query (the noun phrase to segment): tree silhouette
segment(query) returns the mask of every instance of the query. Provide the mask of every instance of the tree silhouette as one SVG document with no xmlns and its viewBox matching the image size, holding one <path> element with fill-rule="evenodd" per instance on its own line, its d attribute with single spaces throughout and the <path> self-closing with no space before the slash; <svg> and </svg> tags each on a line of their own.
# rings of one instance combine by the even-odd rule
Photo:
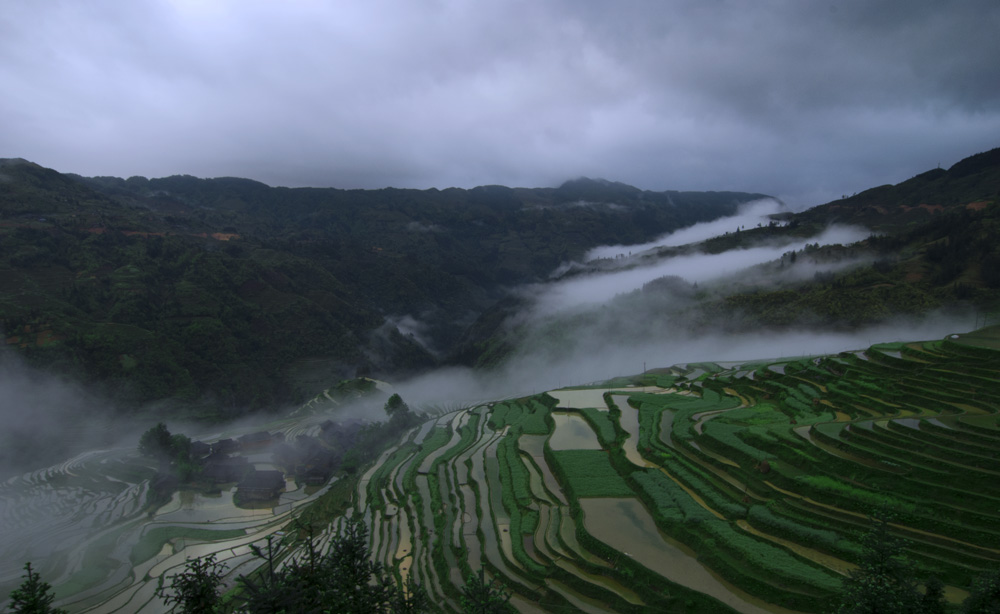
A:
<svg viewBox="0 0 1000 614">
<path fill-rule="evenodd" d="M 883 509 L 871 516 L 872 528 L 861 538 L 862 553 L 858 569 L 852 571 L 843 584 L 842 601 L 836 613 L 843 614 L 910 614 L 921 611 L 921 596 L 916 587 L 912 564 L 902 556 L 902 542 L 890 534 L 888 528 L 888 513 Z"/>
<path fill-rule="evenodd" d="M 144 456 L 155 458 L 160 460 L 169 459 L 171 455 L 172 441 L 171 435 L 165 423 L 161 422 L 143 433 L 140 438 L 138 447 L 138 451 Z"/>
<path fill-rule="evenodd" d="M 244 606 L 238 611 L 250 614 L 334 611 L 345 614 L 416 614 L 429 609 L 429 601 L 424 590 L 411 581 L 403 587 L 398 586 L 389 571 L 380 563 L 371 560 L 367 527 L 358 518 L 350 518 L 330 541 L 325 553 L 320 553 L 308 526 L 304 555 L 288 561 L 279 570 L 274 567 L 275 545 L 269 540 L 266 552 L 262 549 L 255 550 L 256 555 L 267 560 L 267 567 L 254 578 L 242 577 L 238 580 L 244 591 Z"/>
<path fill-rule="evenodd" d="M 189 560 L 184 571 L 172 577 L 169 587 L 159 587 L 155 593 L 168 605 L 174 605 L 172 611 L 178 611 L 184 614 L 212 614 L 219 609 L 219 591 L 226 568 L 225 564 L 218 562 L 214 553 L 203 557 Z"/>
<path fill-rule="evenodd" d="M 488 584 L 485 580 L 485 570 L 480 568 L 479 574 L 470 573 L 463 588 L 460 600 L 464 614 L 504 614 L 512 611 L 509 602 L 511 595 L 503 584 L 494 578 Z"/>
<path fill-rule="evenodd" d="M 395 393 L 389 397 L 384 406 L 384 409 L 390 420 L 397 415 L 405 414 L 409 411 L 409 407 L 402 399 L 399 394 Z"/>
<path fill-rule="evenodd" d="M 962 605 L 962 614 L 1000 614 L 1000 569 L 984 573 L 975 579 L 971 588 L 970 593 Z"/>
<path fill-rule="evenodd" d="M 944 585 L 937 577 L 931 577 L 925 584 L 925 591 L 920 602 L 920 614 L 945 614 L 946 610 L 944 595 Z"/>
<path fill-rule="evenodd" d="M 64 610 L 51 607 L 54 598 L 50 585 L 40 579 L 40 575 L 32 569 L 31 563 L 27 562 L 24 567 L 26 572 L 22 584 L 10 594 L 10 611 L 14 614 L 66 614 Z"/>
</svg>

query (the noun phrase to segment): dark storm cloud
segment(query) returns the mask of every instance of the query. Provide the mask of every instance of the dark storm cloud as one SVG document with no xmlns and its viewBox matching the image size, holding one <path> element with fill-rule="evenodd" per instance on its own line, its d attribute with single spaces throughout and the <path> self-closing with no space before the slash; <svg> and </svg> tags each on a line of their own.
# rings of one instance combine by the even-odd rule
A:
<svg viewBox="0 0 1000 614">
<path fill-rule="evenodd" d="M 260 1 L 36 2 L 13 0 L 0 17 L 0 128 L 4 136 L 0 155 L 24 157 L 61 170 L 86 174 L 248 176 L 273 184 L 352 187 L 476 185 L 480 184 L 551 185 L 578 175 L 600 176 L 652 189 L 725 189 L 763 191 L 802 206 L 908 176 L 1000 144 L 999 4 L 993 0 L 877 2 L 670 2 L 488 1 L 264 2 Z"/>
</svg>

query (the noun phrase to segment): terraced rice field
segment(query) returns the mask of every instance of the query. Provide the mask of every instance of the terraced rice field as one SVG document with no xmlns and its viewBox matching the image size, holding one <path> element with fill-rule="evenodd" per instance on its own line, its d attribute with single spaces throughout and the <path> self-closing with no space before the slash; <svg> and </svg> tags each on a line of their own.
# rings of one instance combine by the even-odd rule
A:
<svg viewBox="0 0 1000 614">
<path fill-rule="evenodd" d="M 15 477 L 0 484 L 0 553 L 0 594 L 5 596 L 20 583 L 24 562 L 28 560 L 55 589 L 59 605 L 71 612 L 164 612 L 168 610 L 154 594 L 160 580 L 182 570 L 188 559 L 214 553 L 229 566 L 228 581 L 254 569 L 260 563 L 251 554 L 249 544 L 262 545 L 325 491 L 296 486 L 291 480 L 277 502 L 258 509 L 240 509 L 233 504 L 233 484 L 217 495 L 178 491 L 169 502 L 152 511 L 146 505 L 153 470 L 139 463 L 133 448 L 90 451 L 54 466 Z M 323 417 L 304 416 L 295 420 L 274 422 L 267 427 L 290 436 L 312 430 Z M 217 434 L 227 437 L 240 433 Z"/>
<path fill-rule="evenodd" d="M 402 580 L 413 576 L 443 611 L 458 611 L 459 591 L 468 572 L 482 568 L 514 592 L 513 604 L 522 612 L 825 612 L 860 553 L 860 540 L 875 509 L 887 510 L 922 578 L 934 575 L 946 583 L 949 600 L 960 601 L 973 576 L 1000 565 L 1000 351 L 989 332 L 938 341 L 876 345 L 862 352 L 770 362 L 681 365 L 582 389 L 565 390 L 451 411 L 413 430 L 362 473 L 350 511 L 369 524 L 372 553 Z M 149 519 L 140 513 L 147 477 L 119 475 L 116 455 L 93 452 L 54 469 L 9 481 L 0 490 L 4 525 L 60 534 L 68 545 L 43 571 L 62 590 L 71 611 L 162 611 L 153 595 L 157 579 L 177 571 L 188 557 L 215 552 L 231 566 L 230 578 L 254 568 L 248 546 L 280 531 L 317 496 L 294 491 L 273 510 L 234 509 L 225 498 L 177 497 Z M 6 544 L 15 562 L 31 555 L 31 531 Z M 343 520 L 334 517 L 319 538 L 323 545 Z M 291 422 L 283 428 L 290 433 L 307 432 L 310 425 Z M 136 548 L 156 554 L 135 557 Z M 286 553 L 296 548 L 283 537 Z"/>
<path fill-rule="evenodd" d="M 454 610 L 463 575 L 482 566 L 514 590 L 521 611 L 724 611 L 755 612 L 825 611 L 857 557 L 870 513 L 882 507 L 894 515 L 893 531 L 906 540 L 906 551 L 924 577 L 935 575 L 946 583 L 950 600 L 960 601 L 974 574 L 1000 565 L 1000 461 L 1000 353 L 971 337 L 923 343 L 877 345 L 863 352 L 769 363 L 682 365 L 601 388 L 566 390 L 458 411 L 437 422 L 449 432 L 436 440 L 434 450 L 412 440 L 409 453 L 419 469 L 394 482 L 368 483 L 369 505 L 377 510 L 391 503 L 406 511 L 413 552 L 383 551 L 384 564 L 407 568 L 445 610 Z"/>
</svg>

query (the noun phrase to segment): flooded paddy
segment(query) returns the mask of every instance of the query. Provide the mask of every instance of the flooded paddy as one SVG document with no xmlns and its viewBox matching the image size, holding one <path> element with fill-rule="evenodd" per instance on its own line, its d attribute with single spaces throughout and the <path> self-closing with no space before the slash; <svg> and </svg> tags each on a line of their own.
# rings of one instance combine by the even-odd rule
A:
<svg viewBox="0 0 1000 614">
<path fill-rule="evenodd" d="M 9 479 L 0 486 L 0 522 L 4 523 L 3 560 L 0 564 L 0 591 L 7 593 L 20 582 L 23 562 L 29 559 L 57 591 L 60 606 L 74 612 L 107 612 L 120 611 L 154 613 L 167 611 L 161 600 L 154 595 L 159 580 L 181 571 L 189 558 L 214 553 L 231 568 L 229 574 L 244 573 L 260 564 L 250 554 L 248 545 L 261 540 L 281 529 L 300 506 L 307 505 L 327 491 L 329 486 L 307 489 L 286 478 L 285 491 L 273 501 L 245 509 L 234 504 L 235 484 L 225 484 L 214 492 L 189 489 L 175 490 L 164 504 L 148 510 L 149 479 L 156 473 L 135 455 L 134 448 L 90 451 L 53 466 Z M 273 467 L 270 454 L 255 452 L 249 456 L 261 468 Z"/>
<path fill-rule="evenodd" d="M 460 412 L 453 417 L 443 416 L 439 421 L 439 425 L 444 426 L 450 426 L 452 433 L 451 438 L 445 445 L 430 453 L 423 461 L 418 469 L 418 473 L 426 474 L 430 472 L 434 463 L 438 458 L 457 445 L 461 438 L 461 434 L 459 430 L 469 419 L 469 412 Z M 450 418 L 446 421 L 445 422 L 445 418 Z"/>
<path fill-rule="evenodd" d="M 608 409 L 603 397 L 604 393 L 609 389 L 600 389 L 562 390 L 551 391 L 547 394 L 557 399 L 558 403 L 556 407 L 564 409 L 581 408 L 595 408 L 600 410 L 607 411 Z"/>
<path fill-rule="evenodd" d="M 548 436 L 544 435 L 521 435 L 518 439 L 518 445 L 521 450 L 529 455 L 540 472 L 545 488 L 564 505 L 569 505 L 565 497 L 559 484 L 547 463 L 544 456 L 544 446 Z"/>
<path fill-rule="evenodd" d="M 781 612 L 735 588 L 698 562 L 695 554 L 660 531 L 638 498 L 585 498 L 579 502 L 585 516 L 573 518 L 565 495 L 544 458 L 546 445 L 555 450 L 601 449 L 596 430 L 576 411 L 551 411 L 555 427 L 550 435 L 519 435 L 517 445 L 519 502 L 533 531 L 524 535 L 510 529 L 519 519 L 505 508 L 497 452 L 503 439 L 521 432 L 513 418 L 503 430 L 493 431 L 486 421 L 486 405 L 433 417 L 408 433 L 410 445 L 446 441 L 445 445 L 402 456 L 398 447 L 386 451 L 363 474 L 353 513 L 367 517 L 374 555 L 401 576 L 410 576 L 428 589 L 434 603 L 451 612 L 459 605 L 445 596 L 464 584 L 457 563 L 463 558 L 475 569 L 483 564 L 519 594 L 513 600 L 521 611 L 537 611 L 527 590 L 559 593 L 581 611 L 605 612 L 629 602 L 637 609 L 655 607 L 653 592 L 601 572 L 627 556 L 665 578 L 724 601 L 742 612 Z M 149 518 L 144 507 L 148 476 L 130 480 L 107 451 L 81 457 L 41 473 L 21 477 L 6 500 L 0 497 L 0 519 L 15 527 L 43 521 L 55 539 L 71 541 L 80 533 L 88 539 L 62 551 L 46 571 L 57 584 L 74 587 L 74 595 L 59 604 L 75 611 L 161 612 L 165 609 L 153 593 L 158 580 L 180 572 L 189 556 L 214 552 L 230 566 L 229 580 L 258 566 L 248 545 L 261 545 L 316 495 L 287 478 L 284 494 L 256 510 L 239 508 L 232 504 L 233 484 L 222 485 L 218 492 L 180 491 Z M 881 402 L 871 387 L 851 391 L 846 377 L 824 389 L 825 373 L 786 361 L 775 368 L 762 364 L 723 371 L 693 366 L 688 376 L 703 376 L 704 386 L 679 375 L 675 388 L 692 400 L 707 397 L 694 414 L 668 397 L 643 397 L 659 415 L 651 414 L 654 433 L 640 433 L 639 414 L 626 400 L 634 391 L 665 392 L 656 387 L 618 387 L 552 391 L 560 409 L 607 408 L 603 399 L 609 391 L 620 411 L 624 455 L 633 465 L 650 466 L 638 451 L 639 434 L 654 437 L 649 445 L 720 488 L 745 491 L 739 464 L 697 436 L 715 436 L 715 425 L 704 426 L 721 413 L 709 395 L 724 392 L 728 402 L 764 405 L 771 383 L 803 391 L 816 400 L 787 426 L 782 422 L 766 433 L 778 449 L 775 470 L 809 474 L 809 467 L 792 465 L 795 456 L 784 452 L 805 449 L 802 444 L 782 446 L 790 438 L 814 445 L 800 459 L 841 458 L 857 464 L 859 472 L 877 468 L 886 476 L 906 470 L 932 471 L 923 461 L 965 438 L 979 443 L 958 460 L 977 454 L 997 439 L 987 423 L 995 414 L 979 418 L 990 400 L 980 385 L 974 397 L 912 394 L 900 406 Z M 843 574 L 849 565 L 781 532 L 743 521 L 733 524 L 769 548 L 776 546 Z M 780 490 L 761 477 L 764 487 L 749 496 L 785 499 L 798 513 L 839 518 L 848 512 Z M 718 500 L 684 486 L 678 466 L 670 464 L 663 474 L 719 519 Z M 582 529 L 619 552 L 604 560 L 579 541 Z M 895 358 L 872 352 L 873 363 L 852 359 L 853 369 L 880 369 Z M 99 556 L 112 560 L 114 567 L 93 580 L 85 572 Z M 972 501 L 946 504 L 952 509 L 988 517 L 994 514 Z M 310 417 L 309 423 L 282 423 L 283 433 L 314 433 L 318 423 Z M 675 447 L 670 436 L 675 416 L 685 416 L 685 438 Z M 946 482 L 934 474 L 905 477 L 930 489 Z M 744 570 L 762 586 L 797 594 L 795 587 L 772 585 L 752 569 Z M 144 563 L 129 564 L 130 552 L 142 540 L 146 551 Z M 947 457 L 934 461 L 938 472 L 964 468 Z M 273 462 L 263 451 L 250 456 L 260 470 Z M 957 399 L 942 417 L 939 397 Z M 877 458 L 895 459 L 891 448 L 899 448 L 904 467 Z M 16 499 L 36 487 L 45 497 Z M 30 553 L 30 536 L 20 541 L 21 553 Z M 435 557 L 440 556 L 448 571 L 434 569 Z M 472 437 L 459 431 L 471 424 L 478 426 Z M 859 415 L 852 399 L 870 405 Z M 317 543 L 328 544 L 331 532 L 325 530 Z M 928 443 L 910 452 L 917 438 Z M 535 564 L 552 573 L 534 574 Z"/>
<path fill-rule="evenodd" d="M 639 467 L 653 467 L 655 465 L 644 459 L 639 452 L 637 448 L 640 434 L 639 415 L 639 410 L 631 407 L 627 402 L 627 395 L 615 395 L 613 398 L 620 409 L 620 417 L 619 421 L 622 428 L 629 436 L 622 444 L 626 458 L 633 464 Z"/>
<path fill-rule="evenodd" d="M 554 579 L 546 579 L 546 585 L 551 589 L 562 596 L 580 611 L 589 614 L 605 614 L 615 611 L 610 609 L 602 602 L 579 593 L 570 587 Z"/>
<path fill-rule="evenodd" d="M 559 536 L 562 524 L 563 508 L 551 508 L 548 518 L 548 522 L 545 526 L 545 531 L 544 540 L 551 549 L 556 553 L 566 558 L 576 558 L 562 543 Z M 568 510 L 565 511 L 568 515 Z"/>
<path fill-rule="evenodd" d="M 270 509 L 265 510 L 241 508 L 236 506 L 233 501 L 233 496 L 236 491 L 236 486 L 232 485 L 216 494 L 209 494 L 191 491 L 176 491 L 169 502 L 155 512 L 154 519 L 159 522 L 212 523 L 224 523 L 249 520 L 271 514 Z"/>
<path fill-rule="evenodd" d="M 713 573 L 701 564 L 693 554 L 672 540 L 668 540 L 660 533 L 648 511 L 636 499 L 587 498 L 579 500 L 584 513 L 584 524 L 587 531 L 597 539 L 620 551 L 656 573 L 678 584 L 709 595 L 744 614 L 770 614 L 786 611 L 755 599 L 716 577 Z"/>
<path fill-rule="evenodd" d="M 576 557 L 595 565 L 603 567 L 610 567 L 610 564 L 606 561 L 587 550 L 578 542 L 576 531 L 576 523 L 567 509 L 560 516 L 560 524 L 558 530 L 558 535 L 560 539 L 566 546 Z"/>
<path fill-rule="evenodd" d="M 618 387 L 580 389 L 563 389 L 548 391 L 549 395 L 557 399 L 558 403 L 556 407 L 562 409 L 571 409 L 594 408 L 604 411 L 609 410 L 604 400 L 604 394 L 610 392 L 616 395 L 622 395 L 626 397 L 637 392 L 645 392 L 654 393 L 663 392 L 663 389 L 655 386 L 636 386 L 623 388 Z M 621 403 L 615 401 L 621 407 Z"/>
<path fill-rule="evenodd" d="M 568 560 L 558 560 L 555 564 L 562 569 L 593 585 L 602 587 L 634 605 L 645 605 L 641 598 L 633 591 L 623 585 L 619 582 L 606 576 L 589 572 L 582 569 Z"/>
<path fill-rule="evenodd" d="M 601 450 L 602 448 L 595 432 L 582 416 L 578 414 L 565 412 L 552 412 L 551 415 L 555 423 L 555 428 L 549 440 L 549 446 L 554 450 Z"/>
</svg>

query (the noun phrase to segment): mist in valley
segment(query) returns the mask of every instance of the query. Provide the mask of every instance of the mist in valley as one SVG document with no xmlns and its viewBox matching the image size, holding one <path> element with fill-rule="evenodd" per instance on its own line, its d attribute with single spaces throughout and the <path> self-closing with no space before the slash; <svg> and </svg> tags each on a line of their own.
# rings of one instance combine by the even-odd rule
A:
<svg viewBox="0 0 1000 614">
<path fill-rule="evenodd" d="M 708 328 L 697 310 L 699 301 L 756 286 L 788 284 L 870 263 L 872 258 L 860 251 L 854 258 L 817 262 L 804 255 L 791 262 L 782 257 L 812 245 L 850 244 L 867 237 L 870 231 L 858 227 L 832 226 L 812 238 L 780 237 L 712 255 L 689 247 L 677 255 L 659 255 L 658 248 L 688 246 L 720 234 L 771 223 L 771 215 L 785 210 L 779 200 L 767 199 L 743 205 L 736 215 L 688 227 L 645 244 L 604 246 L 591 249 L 585 260 L 611 258 L 615 266 L 589 271 L 582 267 L 567 275 L 568 262 L 553 280 L 511 289 L 528 306 L 509 317 L 504 327 L 515 350 L 502 367 L 486 371 L 446 366 L 407 380 L 390 383 L 412 406 L 434 412 L 495 398 L 529 393 L 639 372 L 645 364 L 648 368 L 708 360 L 728 361 L 835 352 L 864 348 L 872 343 L 901 339 L 933 339 L 972 327 L 972 319 L 938 316 L 898 322 L 860 331 L 798 330 L 781 331 L 728 330 L 725 321 Z M 0 416 L 6 424 L 0 455 L 0 477 L 7 477 L 91 448 L 133 446 L 141 432 L 156 421 L 157 408 L 146 407 L 125 417 L 80 382 L 33 370 L 10 357 L 0 362 Z M 417 314 L 389 317 L 387 324 L 439 355 L 427 325 Z M 227 425 L 183 425 L 190 436 L 210 436 L 291 413 L 296 408 L 274 408 L 270 414 Z M 338 408 L 338 419 L 367 421 L 385 419 L 379 403 Z M 614 259 L 614 255 L 632 252 L 632 256 Z"/>
<path fill-rule="evenodd" d="M 87 388 L 83 383 L 67 377 L 62 377 L 27 366 L 10 351 L 0 355 L 0 418 L 4 427 L 0 431 L 0 481 L 88 449 L 113 445 L 120 438 L 123 424 L 115 421 L 109 404 Z"/>
<path fill-rule="evenodd" d="M 223 424 L 192 423 L 163 417 L 148 406 L 129 416 L 114 409 L 80 382 L 41 372 L 8 357 L 0 363 L 0 419 L 4 420 L 0 457 L 0 521 L 4 529 L 1 545 L 0 587 L 16 586 L 24 560 L 33 560 L 55 585 L 68 577 L 46 561 L 71 555 L 77 544 L 143 514 L 141 506 L 123 504 L 126 497 L 141 501 L 144 483 L 126 483 L 104 471 L 122 461 L 134 462 L 139 434 L 162 418 L 173 432 L 208 441 L 261 429 L 282 431 L 287 438 L 315 433 L 321 421 L 366 422 L 387 420 L 381 404 L 395 391 L 416 411 L 434 415 L 483 402 L 605 380 L 650 369 L 696 362 L 736 362 L 786 358 L 860 350 L 879 342 L 934 339 L 973 328 L 973 316 L 953 313 L 898 320 L 859 330 L 825 330 L 820 326 L 772 330 L 739 329 L 730 322 L 714 322 L 698 310 L 700 301 L 762 284 L 789 284 L 872 262 L 862 251 L 835 262 L 813 260 L 803 253 L 791 263 L 788 252 L 803 252 L 807 245 L 851 244 L 869 235 L 865 229 L 833 226 L 813 237 L 766 241 L 713 255 L 686 248 L 680 255 L 659 255 L 660 248 L 683 246 L 741 227 L 769 223 L 767 216 L 781 209 L 775 201 L 762 201 L 743 209 L 737 216 L 695 226 L 644 245 L 595 248 L 589 257 L 632 251 L 633 256 L 614 260 L 615 266 L 588 272 L 584 262 L 573 272 L 546 282 L 514 289 L 527 306 L 507 320 L 504 329 L 514 349 L 501 366 L 488 370 L 446 366 L 410 379 L 379 384 L 379 392 L 367 400 L 336 404 L 321 396 L 310 406 L 281 409 Z M 389 324 L 424 345 L 432 343 L 425 324 L 416 316 L 398 316 Z M 68 476 L 89 476 L 91 487 L 60 486 Z"/>
<path fill-rule="evenodd" d="M 546 316 L 585 306 L 599 305 L 618 295 L 640 289 L 646 284 L 662 277 L 674 276 L 691 283 L 704 284 L 740 275 L 750 267 L 779 259 L 788 252 L 805 250 L 806 245 L 832 245 L 853 243 L 863 239 L 870 233 L 860 228 L 832 225 L 819 235 L 805 239 L 785 239 L 763 242 L 756 245 L 714 254 L 696 252 L 665 258 L 649 258 L 652 262 L 638 261 L 635 256 L 624 259 L 619 270 L 603 271 L 591 274 L 578 274 L 552 282 L 530 286 L 521 290 L 522 294 L 531 298 L 534 304 L 534 316 Z M 850 261 L 812 266 L 803 263 L 793 270 L 781 271 L 779 275 L 795 276 L 799 279 L 813 275 L 818 271 L 829 272 L 843 269 L 859 263 Z"/>
<path fill-rule="evenodd" d="M 774 220 L 771 216 L 788 211 L 787 207 L 778 199 L 768 198 L 740 204 L 736 215 L 720 218 L 712 221 L 699 223 L 666 234 L 652 241 L 640 244 L 628 245 L 619 244 L 595 247 L 586 253 L 583 261 L 590 261 L 605 258 L 613 259 L 624 254 L 637 254 L 660 247 L 680 246 L 695 243 L 734 231 L 738 228 L 753 228 L 759 225 L 766 226 Z"/>
<path fill-rule="evenodd" d="M 414 404 L 446 407 L 536 393 L 559 387 L 584 384 L 672 365 L 709 361 L 732 362 L 798 357 L 862 350 L 876 343 L 909 340 L 932 340 L 974 328 L 975 315 L 952 311 L 905 317 L 859 329 L 832 328 L 821 324 L 764 330 L 741 327 L 732 321 L 715 321 L 698 307 L 708 297 L 720 297 L 758 287 L 784 287 L 872 263 L 875 257 L 852 245 L 871 235 L 866 228 L 832 225 L 811 238 L 772 238 L 744 248 L 710 254 L 691 249 L 678 256 L 658 257 L 657 248 L 686 246 L 744 227 L 767 226 L 783 208 L 780 202 L 770 199 L 747 204 L 734 216 L 692 226 L 644 244 L 604 246 L 589 251 L 586 260 L 611 258 L 616 266 L 587 269 L 587 263 L 563 263 L 552 280 L 514 289 L 526 307 L 508 317 L 502 330 L 513 350 L 503 365 L 487 371 L 462 368 L 439 369 L 396 385 L 402 396 Z M 851 246 L 852 256 L 818 259 L 805 252 L 833 245 Z"/>
</svg>

